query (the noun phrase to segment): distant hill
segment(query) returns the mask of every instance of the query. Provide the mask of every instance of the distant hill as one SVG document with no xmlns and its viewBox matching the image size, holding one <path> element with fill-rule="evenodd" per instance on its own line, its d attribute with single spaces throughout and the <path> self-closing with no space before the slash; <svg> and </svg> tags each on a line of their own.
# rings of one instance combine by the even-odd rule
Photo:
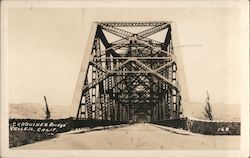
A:
<svg viewBox="0 0 250 158">
<path fill-rule="evenodd" d="M 216 103 L 212 103 L 212 112 L 214 119 L 214 120 L 233 121 L 240 121 L 240 113 L 241 113 L 239 104 L 230 104 Z M 188 102 L 183 105 L 183 112 L 184 116 L 188 116 L 197 118 L 202 119 L 206 119 L 203 113 L 202 113 L 204 110 L 205 103 L 197 102 Z"/>
<path fill-rule="evenodd" d="M 40 119 L 44 119 L 46 115 L 43 109 L 45 109 L 45 105 L 44 105 L 37 103 L 23 103 L 19 104 L 10 104 L 9 107 L 9 117 L 12 118 L 23 118 Z M 49 107 L 51 114 L 51 118 L 56 119 L 60 118 L 64 118 L 69 117 L 69 113 L 70 105 L 49 105 Z"/>
<path fill-rule="evenodd" d="M 39 119 L 43 119 L 45 118 L 45 114 L 43 110 L 46 106 L 38 103 L 23 103 L 21 104 L 10 104 L 9 109 L 9 117 L 12 118 L 26 118 Z M 212 104 L 212 109 L 213 115 L 215 120 L 232 121 L 240 121 L 240 105 L 234 104 L 223 104 L 215 103 L 217 104 Z M 202 119 L 206 119 L 203 114 L 205 103 L 195 102 L 188 102 L 183 105 L 183 112 L 184 116 L 194 117 L 195 118 Z M 49 105 L 49 106 L 51 113 L 51 118 L 56 119 L 69 117 L 70 105 Z"/>
</svg>

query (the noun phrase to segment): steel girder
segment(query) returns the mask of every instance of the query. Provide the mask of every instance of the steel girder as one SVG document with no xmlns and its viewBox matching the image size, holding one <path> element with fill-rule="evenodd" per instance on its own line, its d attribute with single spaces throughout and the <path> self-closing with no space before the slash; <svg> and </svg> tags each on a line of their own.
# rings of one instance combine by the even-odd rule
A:
<svg viewBox="0 0 250 158">
<path fill-rule="evenodd" d="M 181 95 L 181 91 L 178 79 L 178 72 L 175 53 L 173 49 L 171 33 L 171 22 L 97 22 L 94 37 L 92 34 L 92 44 L 89 48 L 89 60 L 84 75 L 84 79 L 82 83 L 80 98 L 78 101 L 78 108 L 76 116 L 79 119 L 95 119 L 125 121 L 147 118 L 154 120 L 172 119 L 180 117 Z M 160 41 L 151 39 L 150 36 L 166 29 L 167 31 L 164 40 Z M 122 29 L 124 27 L 137 27 L 142 29 L 141 32 L 135 33 Z M 108 37 L 106 32 L 121 38 L 111 43 L 112 37 Z"/>
</svg>

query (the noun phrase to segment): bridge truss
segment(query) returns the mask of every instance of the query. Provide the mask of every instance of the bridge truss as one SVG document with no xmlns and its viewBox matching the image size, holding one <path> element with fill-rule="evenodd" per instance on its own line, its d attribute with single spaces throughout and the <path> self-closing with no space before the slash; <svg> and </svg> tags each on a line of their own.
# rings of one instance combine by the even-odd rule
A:
<svg viewBox="0 0 250 158">
<path fill-rule="evenodd" d="M 103 120 L 126 121 L 132 120 L 137 121 L 151 121 L 171 119 L 178 119 L 181 114 L 181 91 L 178 76 L 176 57 L 173 47 L 171 27 L 171 22 L 97 22 L 93 24 L 86 50 L 86 54 L 81 69 L 77 85 L 76 92 L 74 98 L 78 108 L 75 115 L 79 119 L 92 119 Z M 162 31 L 164 33 L 162 42 L 157 38 Z"/>
</svg>

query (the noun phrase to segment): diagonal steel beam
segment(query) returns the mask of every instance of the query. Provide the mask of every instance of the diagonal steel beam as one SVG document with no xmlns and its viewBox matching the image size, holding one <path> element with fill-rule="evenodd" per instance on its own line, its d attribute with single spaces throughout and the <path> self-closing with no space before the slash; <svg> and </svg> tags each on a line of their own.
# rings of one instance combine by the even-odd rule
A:
<svg viewBox="0 0 250 158">
<path fill-rule="evenodd" d="M 143 31 L 138 33 L 138 35 L 137 33 L 138 39 L 142 39 L 147 42 L 151 41 L 154 44 L 160 44 L 160 42 L 158 41 L 147 38 L 145 38 L 160 31 L 170 27 L 171 26 L 167 23 L 165 24 L 159 25 L 149 29 Z M 119 40 L 118 40 L 114 42 L 110 43 L 112 44 L 115 44 L 122 43 L 126 41 L 125 39 L 121 39 Z M 131 38 L 134 34 L 129 37 Z"/>
<path fill-rule="evenodd" d="M 126 46 L 126 44 L 124 43 L 119 43 L 121 44 L 114 45 L 110 47 L 105 49 L 106 50 L 102 50 L 100 53 L 100 56 L 103 56 L 107 54 L 105 53 L 111 50 L 116 50 Z M 90 59 L 91 60 L 93 60 L 95 56 L 96 55 L 92 55 Z"/>
<path fill-rule="evenodd" d="M 162 49 L 166 51 L 170 43 L 171 39 L 171 26 L 169 26 L 168 31 L 167 33 L 163 44 Z"/>
<path fill-rule="evenodd" d="M 142 80 L 141 77 L 143 76 L 137 76 L 137 78 L 134 78 L 133 82 L 137 79 L 139 79 L 137 84 L 135 85 L 130 86 L 126 85 L 125 89 L 124 89 L 117 94 L 121 94 L 126 90 L 128 90 L 128 88 L 134 89 L 138 86 L 141 85 L 146 89 L 142 92 L 145 92 L 147 90 L 152 90 L 150 91 L 154 93 L 151 93 L 157 96 L 158 96 L 158 92 L 154 91 L 150 86 L 145 84 Z"/>
<path fill-rule="evenodd" d="M 102 27 L 101 28 L 117 36 L 122 38 L 123 39 L 129 39 L 127 38 L 133 35 L 133 33 L 114 27 L 111 27 L 103 24 L 98 24 Z"/>
<path fill-rule="evenodd" d="M 155 49 L 155 47 L 151 44 L 139 39 L 135 39 L 135 41 L 137 41 L 139 43 L 152 48 L 153 49 Z M 172 54 L 166 51 L 159 48 L 158 51 L 155 52 L 161 52 L 169 56 L 172 56 Z"/>
<path fill-rule="evenodd" d="M 112 46 L 108 41 L 101 28 L 100 27 L 100 26 L 97 27 L 96 38 L 97 36 L 100 40 L 101 38 L 101 40 L 105 47 L 106 48 L 112 47 Z M 110 49 L 106 52 L 112 54 L 114 56 L 121 56 L 114 51 L 117 49 Z"/>
<path fill-rule="evenodd" d="M 84 85 L 82 91 L 85 91 L 95 86 L 105 79 L 110 75 L 110 73 L 108 70 L 107 72 L 99 77 L 98 76 L 98 80 L 92 82 L 85 86 Z M 132 60 L 129 59 L 127 60 L 118 66 L 112 69 L 115 70 L 116 70 L 120 68 Z"/>
<path fill-rule="evenodd" d="M 103 69 L 105 68 L 99 66 L 96 62 L 92 61 L 89 62 L 89 63 L 96 68 L 103 72 L 107 72 L 107 69 Z"/>
<path fill-rule="evenodd" d="M 133 60 L 143 67 L 149 71 L 152 71 L 153 73 L 164 81 L 171 85 L 172 86 L 177 89 L 179 89 L 177 85 L 176 85 L 168 79 L 163 76 L 162 75 L 158 73 L 154 70 L 147 66 L 145 64 L 138 60 Z"/>
<path fill-rule="evenodd" d="M 154 70 L 157 72 L 166 67 L 172 66 L 175 62 L 176 61 L 173 61 L 169 62 Z"/>
<path fill-rule="evenodd" d="M 141 39 L 145 38 L 158 32 L 170 27 L 170 25 L 168 24 L 164 24 L 162 25 L 156 26 L 152 28 L 145 30 L 139 33 L 138 34 L 138 38 Z"/>
</svg>

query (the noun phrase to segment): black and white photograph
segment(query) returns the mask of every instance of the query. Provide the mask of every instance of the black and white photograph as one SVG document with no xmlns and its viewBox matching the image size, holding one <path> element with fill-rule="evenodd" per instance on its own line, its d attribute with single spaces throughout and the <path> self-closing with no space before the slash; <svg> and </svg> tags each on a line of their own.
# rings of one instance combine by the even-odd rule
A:
<svg viewBox="0 0 250 158">
<path fill-rule="evenodd" d="M 1 14 L 1 157 L 11 158 L 18 157 L 138 157 L 249 157 L 249 16 L 248 0 L 229 1 L 94 1 L 48 1 L 2 1 Z"/>
</svg>

